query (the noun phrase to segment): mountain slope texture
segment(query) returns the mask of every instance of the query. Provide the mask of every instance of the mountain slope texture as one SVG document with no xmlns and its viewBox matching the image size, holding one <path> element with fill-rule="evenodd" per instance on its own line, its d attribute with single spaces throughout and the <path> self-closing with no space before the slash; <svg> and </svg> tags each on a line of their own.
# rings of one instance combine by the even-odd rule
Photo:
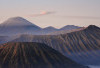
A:
<svg viewBox="0 0 100 68">
<path fill-rule="evenodd" d="M 0 50 L 0 68 L 89 68 L 78 64 L 62 55 L 58 52 L 50 47 L 47 46 L 47 45 L 39 43 L 27 42 L 22 42 L 24 43 L 19 42 L 15 43 L 8 43 L 1 45 Z"/>
<path fill-rule="evenodd" d="M 90 26 L 86 28 L 83 30 L 75 32 L 65 34 L 59 35 L 46 35 L 42 36 L 26 35 L 21 35 L 18 39 L 17 37 L 14 41 L 13 39 L 13 42 L 39 42 L 44 43 L 51 47 L 55 49 L 64 55 L 69 57 L 79 63 L 83 64 L 87 64 L 92 65 L 90 64 L 94 65 L 92 64 L 99 64 L 100 66 L 100 58 L 99 60 L 100 54 L 100 50 L 99 52 L 100 48 L 100 28 L 96 26 L 92 25 L 90 25 Z"/>
</svg>

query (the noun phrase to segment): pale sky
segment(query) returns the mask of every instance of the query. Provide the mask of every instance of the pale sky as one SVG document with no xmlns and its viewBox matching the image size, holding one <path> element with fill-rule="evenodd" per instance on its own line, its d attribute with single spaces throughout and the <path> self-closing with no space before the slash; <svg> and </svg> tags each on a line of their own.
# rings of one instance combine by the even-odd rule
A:
<svg viewBox="0 0 100 68">
<path fill-rule="evenodd" d="M 11 17 L 14 17 L 19 16 L 24 18 L 41 27 L 53 26 L 57 28 L 59 28 L 66 25 L 72 25 L 83 26 L 87 26 L 93 24 L 99 26 L 100 26 L 100 0 L 0 0 L 0 23 L 1 23 Z"/>
</svg>

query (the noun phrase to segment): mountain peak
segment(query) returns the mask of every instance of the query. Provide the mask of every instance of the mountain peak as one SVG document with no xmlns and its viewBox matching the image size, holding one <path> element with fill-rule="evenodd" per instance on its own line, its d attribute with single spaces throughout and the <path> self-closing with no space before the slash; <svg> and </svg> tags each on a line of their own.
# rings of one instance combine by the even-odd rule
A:
<svg viewBox="0 0 100 68">
<path fill-rule="evenodd" d="M 24 19 L 24 18 L 17 16 L 19 17 L 13 17 L 8 19 Z"/>
<path fill-rule="evenodd" d="M 67 25 L 59 29 L 62 30 L 67 30 L 76 29 L 80 28 L 80 27 L 73 25 Z"/>
<path fill-rule="evenodd" d="M 20 26 L 31 25 L 35 25 L 25 19 L 21 17 L 13 17 L 11 18 L 10 18 L 1 24 L 1 25 L 8 26 Z"/>
<path fill-rule="evenodd" d="M 95 25 L 90 25 L 86 28 L 91 29 L 100 29 L 100 28 Z"/>
<path fill-rule="evenodd" d="M 14 18 L 10 18 L 1 24 L 0 25 L 0 35 L 7 36 L 17 35 L 24 34 L 34 34 L 35 35 L 41 33 L 39 31 L 42 29 L 38 26 L 32 23 L 21 17 L 12 17 Z"/>
<path fill-rule="evenodd" d="M 53 26 L 49 26 L 43 29 L 57 29 L 53 27 L 51 27 Z"/>
</svg>

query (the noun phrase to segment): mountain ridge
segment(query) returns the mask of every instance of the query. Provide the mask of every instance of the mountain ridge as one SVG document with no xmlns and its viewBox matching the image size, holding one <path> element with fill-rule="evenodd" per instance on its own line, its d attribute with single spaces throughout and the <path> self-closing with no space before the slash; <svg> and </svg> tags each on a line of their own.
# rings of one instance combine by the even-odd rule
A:
<svg viewBox="0 0 100 68">
<path fill-rule="evenodd" d="M 67 25 L 59 29 L 62 30 L 69 30 L 81 28 L 82 27 L 80 27 L 73 25 Z"/>
<path fill-rule="evenodd" d="M 51 26 L 44 28 L 42 28 L 36 25 L 21 17 L 13 17 L 11 18 L 10 18 L 4 22 L 0 24 L 0 35 L 2 35 L 6 36 L 13 35 L 26 34 L 39 35 L 47 35 L 53 32 L 60 31 L 62 32 L 63 29 L 63 31 L 66 30 L 65 33 L 66 31 L 69 32 L 67 30 L 77 29 L 80 27 L 72 25 L 68 25 L 59 29 L 55 28 Z"/>
<path fill-rule="evenodd" d="M 91 64 L 89 65 L 93 64 L 97 64 L 100 65 L 100 61 L 99 59 L 100 55 L 99 55 L 100 53 L 96 51 L 100 50 L 100 27 L 99 29 L 96 27 L 94 27 L 92 26 L 93 29 L 92 30 L 88 28 L 90 28 L 90 26 L 82 30 L 74 32 L 64 34 L 58 35 L 44 35 L 40 36 L 34 35 L 36 36 L 32 35 L 23 35 L 18 38 L 14 39 L 13 42 L 37 42 L 44 43 L 48 45 L 61 53 L 66 56 L 70 56 L 68 57 L 74 60 L 79 63 L 84 64 Z M 94 61 L 94 56 L 96 57 Z M 91 57 L 91 58 L 88 57 L 92 56 Z M 95 62 L 92 62 L 93 61 Z"/>
<path fill-rule="evenodd" d="M 62 55 L 58 52 L 50 47 L 49 47 L 46 45 L 41 43 L 29 42 L 23 42 L 11 43 L 12 42 L 3 44 L 1 48 L 0 49 L 0 67 L 3 68 L 67 68 L 65 67 L 72 68 L 88 68 L 88 67 L 80 65 L 81 64 L 78 64 Z"/>
<path fill-rule="evenodd" d="M 21 17 L 13 17 L 15 18 L 11 18 L 4 22 L 5 23 L 0 24 L 0 35 L 3 36 L 1 35 L 8 36 L 10 35 L 10 36 L 14 35 L 23 34 L 39 34 L 39 32 L 41 29 L 41 28 L 34 24 Z"/>
<path fill-rule="evenodd" d="M 25 19 L 21 17 L 14 17 L 10 18 L 2 23 L 0 25 L 9 26 L 32 26 L 33 25 L 38 27 L 38 26 L 32 23 Z M 39 28 L 40 28 L 40 27 L 39 26 Z"/>
</svg>

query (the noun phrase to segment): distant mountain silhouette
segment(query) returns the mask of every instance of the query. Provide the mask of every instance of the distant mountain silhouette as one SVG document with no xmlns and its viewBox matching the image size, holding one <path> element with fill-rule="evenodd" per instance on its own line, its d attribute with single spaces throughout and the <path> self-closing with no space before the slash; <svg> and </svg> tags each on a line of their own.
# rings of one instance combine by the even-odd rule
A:
<svg viewBox="0 0 100 68">
<path fill-rule="evenodd" d="M 44 28 L 42 28 L 41 32 L 40 30 L 40 35 L 48 35 L 50 33 L 58 31 L 59 30 L 51 26 L 48 27 Z"/>
<path fill-rule="evenodd" d="M 72 25 L 69 25 L 65 26 L 59 29 L 62 30 L 71 30 L 81 28 L 81 27 L 76 26 Z"/>
<path fill-rule="evenodd" d="M 50 28 L 53 30 L 48 30 L 46 31 L 50 31 L 52 32 L 48 32 L 47 35 L 58 35 L 68 33 L 78 31 L 84 29 L 84 27 L 80 27 L 72 25 L 68 25 L 63 27 L 59 29 L 52 28 L 54 27 Z"/>
<path fill-rule="evenodd" d="M 55 50 L 50 47 L 47 46 L 47 45 L 39 43 L 27 42 L 22 42 L 24 43 L 20 42 L 16 42 L 18 43 L 9 43 L 3 44 L 0 48 L 0 68 L 89 68 L 76 63 L 73 61 L 67 58 Z"/>
<path fill-rule="evenodd" d="M 0 35 L 3 36 L 1 35 L 6 36 L 8 36 L 11 35 L 9 36 L 13 35 L 26 34 L 38 34 L 39 30 L 41 30 L 41 28 L 36 25 L 33 24 L 25 19 L 21 17 L 12 17 L 14 18 L 10 18 L 6 21 L 1 24 L 0 25 Z"/>
<path fill-rule="evenodd" d="M 57 31 L 59 30 L 51 26 L 50 26 L 48 27 L 47 27 L 42 30 L 44 34 L 46 34 Z"/>
<path fill-rule="evenodd" d="M 25 19 L 21 17 L 13 17 L 11 18 L 10 18 L 1 24 L 1 26 L 29 26 L 34 25 L 34 27 L 40 28 L 39 27 L 35 25 Z"/>
<path fill-rule="evenodd" d="M 32 23 L 21 17 L 12 17 L 14 18 L 10 18 L 4 22 L 0 24 L 0 36 L 7 36 L 18 35 L 25 34 L 38 35 L 47 35 L 57 31 L 61 31 L 62 32 L 63 30 L 65 34 L 65 31 L 67 34 L 68 30 L 70 30 L 81 28 L 73 25 L 69 25 L 64 27 L 60 29 L 57 29 L 51 26 L 49 27 L 43 28 L 43 29 L 36 25 Z M 61 32 L 57 33 L 59 34 Z"/>
<path fill-rule="evenodd" d="M 81 28 L 76 29 L 72 29 L 66 30 L 68 29 L 64 30 L 60 30 L 53 32 L 47 34 L 49 35 L 57 35 L 69 33 L 79 31 L 85 29 L 85 27 L 81 27 Z"/>
<path fill-rule="evenodd" d="M 100 65 L 100 61 L 99 56 L 100 58 L 100 51 L 99 53 L 100 47 L 100 28 L 94 25 L 91 25 L 86 28 L 82 30 L 78 31 L 65 34 L 59 35 L 45 35 L 41 36 L 27 35 L 21 35 L 18 39 L 17 37 L 14 41 L 13 39 L 13 42 L 39 42 L 44 43 L 55 49 L 64 55 L 69 57 L 77 62 L 82 64 L 86 64 L 90 65 L 90 64 L 94 65 L 92 64 L 96 64 Z"/>
</svg>

